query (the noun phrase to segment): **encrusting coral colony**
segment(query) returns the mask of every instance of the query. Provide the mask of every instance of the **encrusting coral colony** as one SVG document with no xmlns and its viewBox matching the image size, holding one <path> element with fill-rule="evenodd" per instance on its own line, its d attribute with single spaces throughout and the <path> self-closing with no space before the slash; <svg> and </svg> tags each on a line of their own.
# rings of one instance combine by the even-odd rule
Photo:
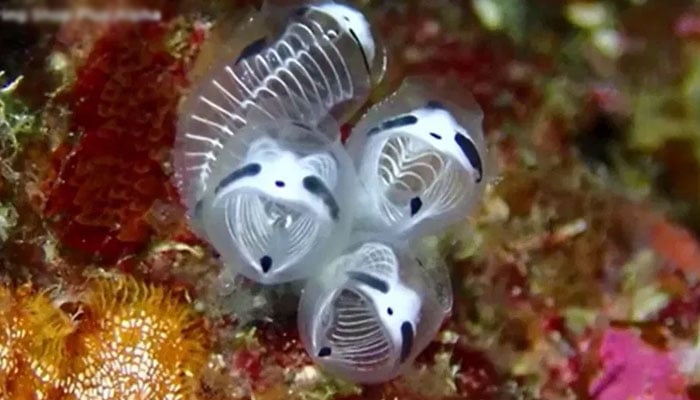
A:
<svg viewBox="0 0 700 400">
<path fill-rule="evenodd" d="M 411 75 L 451 79 L 473 95 L 483 113 L 483 133 L 492 161 L 484 157 L 482 167 L 497 170 L 498 179 L 484 181 L 483 197 L 473 202 L 478 210 L 453 218 L 456 225 L 421 244 L 445 259 L 452 291 L 451 311 L 420 355 L 407 357 L 416 325 L 386 325 L 400 359 L 410 360 L 399 376 L 370 385 L 318 361 L 351 339 L 332 337 L 309 356 L 305 328 L 296 323 L 300 289 L 293 284 L 262 285 L 230 273 L 228 257 L 192 221 L 193 210 L 183 206 L 172 155 L 185 98 L 219 61 L 234 62 L 260 38 L 263 25 L 284 29 L 284 14 L 295 10 L 277 1 L 131 1 L 123 6 L 161 10 L 159 21 L 101 23 L 87 19 L 22 25 L 0 20 L 0 337 L 0 399 L 410 399 L 700 399 L 700 118 L 700 3 L 691 0 L 601 1 L 353 1 L 388 52 L 381 81 L 373 75 L 367 101 L 330 115 L 343 126 L 330 125 L 351 150 L 357 129 L 374 128 L 363 121 Z M 374 56 L 362 60 L 357 52 L 348 63 L 353 79 L 362 71 L 375 72 Z M 395 196 L 409 202 L 411 217 L 431 202 Z M 353 31 L 365 57 L 372 53 L 365 36 Z M 383 293 L 381 282 L 349 273 Z M 467 156 L 462 164 L 477 171 L 475 158 Z M 414 148 L 397 140 L 391 146 Z"/>
<path fill-rule="evenodd" d="M 47 293 L 38 292 L 26 284 L 13 291 L 3 287 L 1 292 L 2 340 L 0 367 L 1 394 L 7 399 L 79 399 L 156 398 L 183 399 L 191 398 L 197 387 L 194 377 L 200 374 L 207 360 L 207 338 L 201 321 L 188 304 L 164 288 L 144 284 L 128 277 L 116 277 L 111 279 L 97 278 L 89 281 L 87 288 L 62 304 L 52 301 Z M 63 310 L 64 306 L 74 311 Z"/>
</svg>

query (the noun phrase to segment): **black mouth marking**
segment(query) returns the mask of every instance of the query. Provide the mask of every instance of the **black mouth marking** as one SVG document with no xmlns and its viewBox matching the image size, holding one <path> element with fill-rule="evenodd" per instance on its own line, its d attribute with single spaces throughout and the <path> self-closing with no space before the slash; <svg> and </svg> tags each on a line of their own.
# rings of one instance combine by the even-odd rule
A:
<svg viewBox="0 0 700 400">
<path fill-rule="evenodd" d="M 402 363 L 407 359 L 411 352 L 413 343 L 414 334 L 413 327 L 411 323 L 407 321 L 402 323 L 401 328 L 402 342 L 400 359 Z"/>
<path fill-rule="evenodd" d="M 379 126 L 371 129 L 367 133 L 367 135 L 370 136 L 384 130 L 392 129 L 412 125 L 418 123 L 418 118 L 413 115 L 410 114 L 402 116 L 396 118 L 385 121 Z"/>
<path fill-rule="evenodd" d="M 322 347 L 318 353 L 319 358 L 320 357 L 325 357 L 330 356 L 332 352 L 330 347 L 323 347 L 323 348 Z"/>
<path fill-rule="evenodd" d="M 372 75 L 371 74 L 370 66 L 362 45 L 358 37 L 355 32 L 351 29 L 349 29 L 349 32 L 353 39 L 355 41 L 358 46 L 359 51 L 361 52 L 365 67 L 368 74 L 368 75 Z"/>
<path fill-rule="evenodd" d="M 263 272 L 264 273 L 266 273 L 271 269 L 272 265 L 272 258 L 266 255 L 267 256 L 263 256 L 260 260 L 260 265 Z"/>
<path fill-rule="evenodd" d="M 219 184 L 215 189 L 214 193 L 216 194 L 224 187 L 242 178 L 255 176 L 259 174 L 261 170 L 260 164 L 256 163 L 252 163 L 244 166 L 234 171 L 221 180 Z"/>
<path fill-rule="evenodd" d="M 410 202 L 411 216 L 414 216 L 421 208 L 423 203 L 420 197 L 414 197 Z"/>
<path fill-rule="evenodd" d="M 446 109 L 444 105 L 440 102 L 435 100 L 432 100 L 427 102 L 425 107 L 429 109 Z"/>
<path fill-rule="evenodd" d="M 348 277 L 354 280 L 364 284 L 382 293 L 388 293 L 389 289 L 389 285 L 383 280 L 363 272 L 349 271 L 351 272 L 347 272 Z"/>
<path fill-rule="evenodd" d="M 244 48 L 235 62 L 234 65 L 237 65 L 240 61 L 244 59 L 255 55 L 261 52 L 266 47 L 267 39 L 265 36 L 254 41 Z"/>
<path fill-rule="evenodd" d="M 473 142 L 469 139 L 463 134 L 457 132 L 455 136 L 455 140 L 458 145 L 462 151 L 465 155 L 472 167 L 476 169 L 479 175 L 476 180 L 477 183 L 481 182 L 483 177 L 482 162 L 478 152 Z"/>
<path fill-rule="evenodd" d="M 307 176 L 302 181 L 304 188 L 321 199 L 328 209 L 333 220 L 338 220 L 339 214 L 339 207 L 333 195 L 323 182 L 317 176 Z"/>
</svg>

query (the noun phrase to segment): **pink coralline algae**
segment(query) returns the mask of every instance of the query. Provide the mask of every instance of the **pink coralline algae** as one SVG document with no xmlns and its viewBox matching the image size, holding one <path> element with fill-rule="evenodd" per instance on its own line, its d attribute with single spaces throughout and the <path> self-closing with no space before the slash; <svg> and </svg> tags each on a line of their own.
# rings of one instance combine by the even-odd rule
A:
<svg viewBox="0 0 700 400">
<path fill-rule="evenodd" d="M 602 370 L 598 378 L 594 380 L 589 389 L 590 397 L 599 400 L 688 400 L 685 390 L 686 385 L 685 378 L 680 374 L 672 357 L 669 353 L 654 348 L 644 342 L 632 332 L 627 330 L 610 329 L 604 334 L 599 352 L 602 364 Z"/>
</svg>

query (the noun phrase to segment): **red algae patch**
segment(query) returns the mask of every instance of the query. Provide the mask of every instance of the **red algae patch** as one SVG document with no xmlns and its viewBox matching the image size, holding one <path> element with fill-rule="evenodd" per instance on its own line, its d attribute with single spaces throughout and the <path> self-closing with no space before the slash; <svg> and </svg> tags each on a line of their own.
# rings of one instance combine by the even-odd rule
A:
<svg viewBox="0 0 700 400">
<path fill-rule="evenodd" d="M 48 195 L 44 210 L 63 245 L 110 262 L 142 248 L 152 234 L 145 217 L 155 200 L 168 199 L 169 179 L 163 168 L 174 139 L 176 108 L 182 89 L 186 86 L 185 72 L 188 58 L 171 54 L 168 47 L 170 28 L 164 23 L 146 23 L 130 26 L 114 26 L 96 41 L 84 64 L 78 69 L 75 84 L 60 96 L 73 107 L 70 131 L 81 136 L 75 145 L 63 144 L 54 154 L 56 168 L 45 184 Z"/>
</svg>

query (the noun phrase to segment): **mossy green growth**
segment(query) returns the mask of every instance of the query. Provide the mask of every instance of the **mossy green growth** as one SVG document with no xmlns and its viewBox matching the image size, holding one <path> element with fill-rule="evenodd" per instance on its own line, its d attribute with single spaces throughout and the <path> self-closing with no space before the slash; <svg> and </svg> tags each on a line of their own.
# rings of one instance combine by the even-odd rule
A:
<svg viewBox="0 0 700 400">
<path fill-rule="evenodd" d="M 3 85 L 0 89 L 0 161 L 2 164 L 3 175 L 7 178 L 6 169 L 9 169 L 10 164 L 20 151 L 23 143 L 36 131 L 35 127 L 36 119 L 28 110 L 16 96 L 16 91 L 22 80 L 21 76 Z M 4 72 L 0 70 L 0 81 L 4 80 Z"/>
<path fill-rule="evenodd" d="M 0 203 L 0 244 L 2 244 L 9 236 L 11 229 L 14 228 L 17 223 L 18 217 L 17 211 L 15 209 L 11 204 L 6 204 Z"/>
</svg>

